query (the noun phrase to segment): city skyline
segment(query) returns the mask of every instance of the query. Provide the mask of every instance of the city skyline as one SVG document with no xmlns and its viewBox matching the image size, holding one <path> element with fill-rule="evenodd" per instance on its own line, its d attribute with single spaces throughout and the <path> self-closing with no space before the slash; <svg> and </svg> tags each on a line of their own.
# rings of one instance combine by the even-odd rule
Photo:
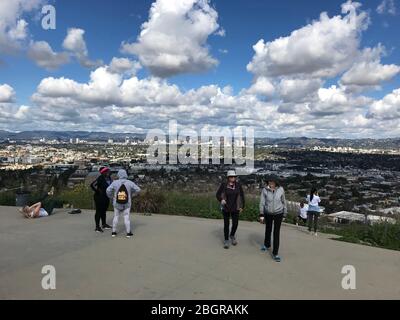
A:
<svg viewBox="0 0 400 320">
<path fill-rule="evenodd" d="M 400 137 L 400 89 L 399 42 L 394 31 L 400 27 L 399 15 L 400 5 L 396 0 L 348 1 L 282 1 L 278 4 L 271 1 L 250 1 L 166 0 L 131 2 L 126 1 L 100 2 L 88 1 L 4 0 L 0 6 L 0 130 L 17 131 L 39 130 L 146 133 L 150 129 L 168 127 L 168 120 L 176 120 L 186 128 L 254 127 L 257 137 L 383 138 Z M 56 30 L 44 30 L 41 25 L 42 7 L 49 4 L 56 8 Z"/>
</svg>

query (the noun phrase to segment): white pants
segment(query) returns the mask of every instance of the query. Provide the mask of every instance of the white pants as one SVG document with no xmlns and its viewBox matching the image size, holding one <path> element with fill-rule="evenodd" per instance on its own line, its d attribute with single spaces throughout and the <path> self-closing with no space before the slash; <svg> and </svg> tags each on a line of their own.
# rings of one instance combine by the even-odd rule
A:
<svg viewBox="0 0 400 320">
<path fill-rule="evenodd" d="M 129 233 L 131 232 L 130 217 L 130 208 L 127 208 L 123 210 L 120 210 L 116 208 L 114 208 L 114 214 L 112 231 L 115 232 L 116 232 L 119 220 L 120 215 L 123 215 L 124 219 L 124 223 L 126 228 L 126 232 Z"/>
</svg>

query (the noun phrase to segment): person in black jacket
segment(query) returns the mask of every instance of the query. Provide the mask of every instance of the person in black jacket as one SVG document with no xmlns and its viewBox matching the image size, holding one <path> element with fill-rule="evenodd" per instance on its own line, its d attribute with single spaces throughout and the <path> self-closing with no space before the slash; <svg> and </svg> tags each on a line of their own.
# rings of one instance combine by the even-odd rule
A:
<svg viewBox="0 0 400 320">
<path fill-rule="evenodd" d="M 221 208 L 224 218 L 224 248 L 229 250 L 229 237 L 233 246 L 237 246 L 237 241 L 235 235 L 238 227 L 239 219 L 239 214 L 244 210 L 245 202 L 244 193 L 241 185 L 238 183 L 236 178 L 237 176 L 234 170 L 229 170 L 227 175 L 228 181 L 221 184 L 216 194 L 217 199 L 221 204 Z M 230 234 L 229 232 L 230 218 L 232 218 L 232 228 Z"/>
<path fill-rule="evenodd" d="M 94 192 L 94 198 L 96 211 L 95 214 L 95 222 L 96 226 L 95 231 L 98 232 L 103 232 L 103 228 L 104 229 L 108 230 L 112 228 L 106 223 L 106 213 L 110 203 L 110 201 L 106 193 L 107 188 L 111 184 L 110 173 L 109 168 L 105 167 L 100 167 L 100 176 L 96 180 L 92 182 L 91 187 Z M 100 219 L 102 223 L 102 227 L 100 227 Z"/>
</svg>

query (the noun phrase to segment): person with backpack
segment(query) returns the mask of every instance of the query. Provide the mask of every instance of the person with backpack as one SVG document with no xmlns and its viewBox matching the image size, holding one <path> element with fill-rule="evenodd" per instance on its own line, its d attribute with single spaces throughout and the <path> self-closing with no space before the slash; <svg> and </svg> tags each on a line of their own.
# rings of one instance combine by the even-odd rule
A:
<svg viewBox="0 0 400 320">
<path fill-rule="evenodd" d="M 237 182 L 237 176 L 235 170 L 228 170 L 227 177 L 228 181 L 221 184 L 216 194 L 216 199 L 220 202 L 221 206 L 221 210 L 223 214 L 224 220 L 224 248 L 229 250 L 229 238 L 233 246 L 235 246 L 238 244 L 235 235 L 238 227 L 239 219 L 239 215 L 244 209 L 245 203 L 245 199 L 243 190 L 241 184 Z M 230 218 L 232 218 L 232 228 L 230 234 L 229 232 Z"/>
<path fill-rule="evenodd" d="M 106 213 L 110 203 L 110 200 L 106 192 L 107 188 L 111 185 L 110 170 L 108 167 L 101 167 L 99 171 L 101 175 L 97 179 L 92 182 L 90 186 L 94 192 L 95 212 L 95 231 L 99 233 L 103 233 L 103 230 L 108 230 L 112 228 L 106 223 Z M 102 224 L 102 227 L 100 227 L 100 219 Z"/>
<path fill-rule="evenodd" d="M 114 216 L 112 230 L 112 237 L 117 237 L 117 227 L 121 214 L 124 218 L 124 221 L 127 235 L 126 233 L 127 239 L 133 236 L 131 231 L 130 216 L 130 212 L 132 204 L 132 197 L 140 192 L 141 190 L 133 181 L 128 180 L 128 176 L 125 170 L 122 169 L 118 171 L 118 180 L 116 180 L 107 188 L 106 192 L 108 197 L 113 200 L 114 212 Z"/>
<path fill-rule="evenodd" d="M 312 229 L 314 229 L 314 235 L 317 236 L 318 222 L 320 214 L 320 209 L 319 204 L 321 201 L 318 192 L 316 188 L 313 188 L 310 193 L 307 197 L 308 207 L 307 218 L 308 216 L 308 231 L 312 234 L 313 234 Z"/>
<path fill-rule="evenodd" d="M 280 256 L 278 255 L 280 242 L 280 230 L 283 219 L 287 214 L 287 206 L 284 188 L 280 185 L 277 177 L 272 176 L 267 179 L 267 184 L 263 189 L 261 194 L 259 210 L 260 210 L 260 223 L 265 224 L 265 235 L 264 244 L 261 249 L 262 251 L 266 251 L 270 250 L 272 229 L 273 229 L 273 244 L 272 257 L 276 262 L 280 262 L 281 260 Z"/>
</svg>

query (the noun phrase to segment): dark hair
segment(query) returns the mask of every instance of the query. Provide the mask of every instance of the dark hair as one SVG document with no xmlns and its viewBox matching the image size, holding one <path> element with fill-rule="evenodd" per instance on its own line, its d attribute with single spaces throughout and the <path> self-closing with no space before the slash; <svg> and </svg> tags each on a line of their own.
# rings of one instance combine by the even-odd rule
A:
<svg viewBox="0 0 400 320">
<path fill-rule="evenodd" d="M 311 189 L 310 198 L 310 203 L 313 199 L 314 195 L 317 191 L 317 190 L 315 187 Z"/>
<path fill-rule="evenodd" d="M 282 186 L 280 184 L 279 177 L 274 175 L 270 175 L 272 176 L 267 176 L 265 180 L 265 184 L 267 185 L 270 183 L 268 182 L 274 181 L 277 187 L 278 187 Z"/>
</svg>

